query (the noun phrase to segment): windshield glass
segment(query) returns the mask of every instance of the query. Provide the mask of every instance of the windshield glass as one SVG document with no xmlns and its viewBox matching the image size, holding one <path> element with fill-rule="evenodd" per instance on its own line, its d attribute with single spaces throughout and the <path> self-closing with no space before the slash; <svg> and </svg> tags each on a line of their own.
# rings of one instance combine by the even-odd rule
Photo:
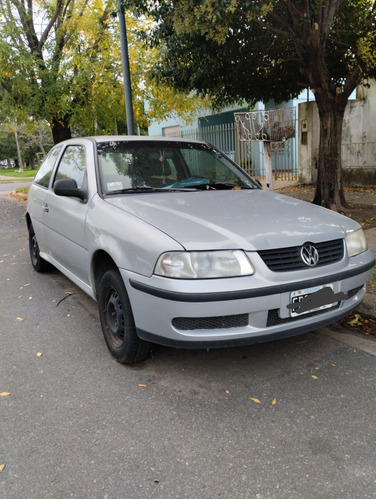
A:
<svg viewBox="0 0 376 500">
<path fill-rule="evenodd" d="M 167 141 L 112 141 L 105 143 L 99 143 L 97 147 L 99 160 L 99 165 L 103 194 L 113 194 L 121 192 L 164 190 L 230 189 L 253 189 L 259 186 L 244 172 L 227 158 L 219 151 L 205 144 L 201 144 Z"/>
</svg>

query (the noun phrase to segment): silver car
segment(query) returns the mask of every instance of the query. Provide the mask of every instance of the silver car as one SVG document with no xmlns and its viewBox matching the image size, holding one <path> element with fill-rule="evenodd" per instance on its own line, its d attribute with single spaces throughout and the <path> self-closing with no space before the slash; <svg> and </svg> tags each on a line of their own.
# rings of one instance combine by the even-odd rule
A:
<svg viewBox="0 0 376 500">
<path fill-rule="evenodd" d="M 100 320 L 105 340 L 112 355 L 122 363 L 132 363 L 146 358 L 152 343 L 189 348 L 202 348 L 242 345 L 296 335 L 340 319 L 356 307 L 364 299 L 366 282 L 371 278 L 375 262 L 359 223 L 320 207 L 265 190 L 222 152 L 206 143 L 178 139 L 128 136 L 74 138 L 56 145 L 49 153 L 38 172 L 30 189 L 26 214 L 31 262 L 36 271 L 44 271 L 52 264 L 98 302 Z"/>
</svg>

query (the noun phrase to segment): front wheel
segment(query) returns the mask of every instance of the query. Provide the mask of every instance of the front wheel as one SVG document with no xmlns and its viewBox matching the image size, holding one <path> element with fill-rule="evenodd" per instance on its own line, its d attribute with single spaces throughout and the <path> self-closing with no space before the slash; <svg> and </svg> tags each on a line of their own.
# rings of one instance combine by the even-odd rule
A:
<svg viewBox="0 0 376 500">
<path fill-rule="evenodd" d="M 98 305 L 102 329 L 107 346 L 112 355 L 120 362 L 126 364 L 134 363 L 143 360 L 148 356 L 150 349 L 150 344 L 140 339 L 137 334 L 130 302 L 122 278 L 117 270 L 112 269 L 105 272 L 100 281 L 98 289 Z"/>
</svg>

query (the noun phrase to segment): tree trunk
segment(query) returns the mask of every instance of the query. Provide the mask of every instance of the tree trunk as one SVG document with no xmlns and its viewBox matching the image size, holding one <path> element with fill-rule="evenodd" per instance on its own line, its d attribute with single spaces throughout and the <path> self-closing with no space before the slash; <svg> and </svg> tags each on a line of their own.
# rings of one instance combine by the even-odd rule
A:
<svg viewBox="0 0 376 500">
<path fill-rule="evenodd" d="M 21 173 L 23 170 L 23 163 L 22 158 L 19 141 L 18 134 L 17 126 L 14 122 L 13 124 L 13 126 L 14 132 L 16 145 L 18 158 L 18 169 Z"/>
<path fill-rule="evenodd" d="M 318 106 L 320 121 L 320 135 L 318 167 L 316 190 L 313 202 L 336 211 L 343 211 L 347 205 L 344 194 L 342 176 L 341 146 L 342 140 L 342 128 L 347 99 L 341 106 L 335 98 L 324 99 L 316 97 L 316 101 Z"/>
<path fill-rule="evenodd" d="M 52 132 L 54 144 L 58 144 L 58 143 L 71 138 L 71 131 L 68 117 L 58 118 L 54 116 L 52 119 Z"/>
<path fill-rule="evenodd" d="M 38 132 L 38 143 L 43 156 L 42 155 L 42 160 L 44 159 L 46 155 L 46 151 L 45 151 L 43 143 L 43 139 L 41 129 L 39 129 Z"/>
</svg>

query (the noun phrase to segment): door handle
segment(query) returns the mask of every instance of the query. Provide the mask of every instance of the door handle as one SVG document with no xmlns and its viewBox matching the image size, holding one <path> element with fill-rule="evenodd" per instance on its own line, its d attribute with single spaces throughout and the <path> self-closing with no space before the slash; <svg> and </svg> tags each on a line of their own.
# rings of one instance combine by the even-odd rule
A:
<svg viewBox="0 0 376 500">
<path fill-rule="evenodd" d="M 49 208 L 47 204 L 44 204 L 43 206 L 43 210 L 46 214 L 47 213 L 49 212 Z"/>
</svg>

